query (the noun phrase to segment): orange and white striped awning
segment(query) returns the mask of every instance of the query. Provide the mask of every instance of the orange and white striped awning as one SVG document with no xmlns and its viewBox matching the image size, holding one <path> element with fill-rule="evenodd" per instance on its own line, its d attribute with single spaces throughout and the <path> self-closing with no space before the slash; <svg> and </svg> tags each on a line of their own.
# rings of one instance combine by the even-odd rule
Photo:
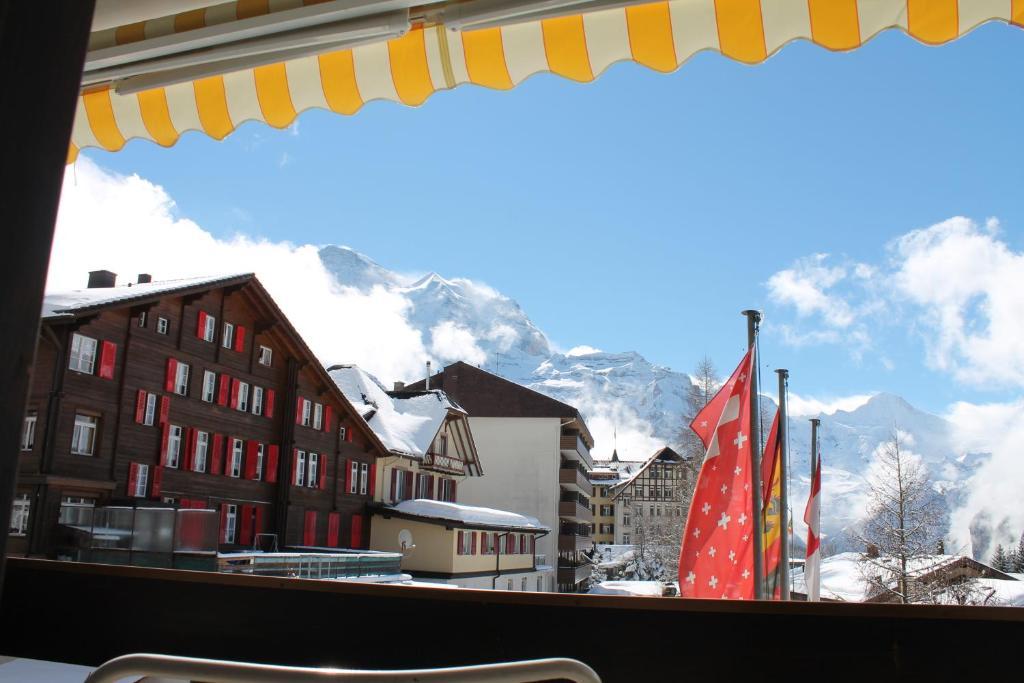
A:
<svg viewBox="0 0 1024 683">
<path fill-rule="evenodd" d="M 615 62 L 632 61 L 661 72 L 671 72 L 700 50 L 712 50 L 744 63 L 759 63 L 792 40 L 805 39 L 832 50 L 852 50 L 887 28 L 901 29 L 923 43 L 940 44 L 956 39 L 986 21 L 997 20 L 1024 25 L 1024 0 L 674 0 L 643 4 L 605 3 L 613 8 L 473 30 L 454 29 L 442 13 L 418 15 L 413 8 L 409 29 L 400 37 L 143 90 L 125 93 L 113 82 L 82 87 L 68 161 L 85 147 L 120 150 L 128 139 L 141 138 L 169 147 L 186 131 L 195 130 L 221 140 L 245 121 L 258 120 L 278 128 L 288 127 L 300 112 L 317 107 L 343 114 L 354 114 L 368 101 L 382 99 L 417 107 L 435 92 L 470 83 L 496 89 L 511 89 L 535 73 L 550 72 L 579 82 L 590 82 Z M 240 0 L 92 33 L 89 52 L 182 35 L 198 29 L 283 12 L 314 3 L 309 0 Z"/>
</svg>

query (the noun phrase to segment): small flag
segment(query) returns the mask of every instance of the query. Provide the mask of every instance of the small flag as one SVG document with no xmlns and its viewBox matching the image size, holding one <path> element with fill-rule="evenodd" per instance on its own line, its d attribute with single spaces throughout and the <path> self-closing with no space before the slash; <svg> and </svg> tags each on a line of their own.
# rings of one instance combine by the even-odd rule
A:
<svg viewBox="0 0 1024 683">
<path fill-rule="evenodd" d="M 680 554 L 679 569 L 680 596 L 696 598 L 754 599 L 753 538 L 757 525 L 752 517 L 751 462 L 750 407 L 753 354 L 750 350 L 726 383 L 690 424 L 707 448 L 688 515 Z"/>
<path fill-rule="evenodd" d="M 813 473 L 810 494 L 804 516 L 804 520 L 808 527 L 807 552 L 804 573 L 808 601 L 820 601 L 820 514 L 821 472 L 821 459 L 819 454 Z"/>
<path fill-rule="evenodd" d="M 781 498 L 781 443 L 779 439 L 779 414 L 777 410 L 768 438 L 762 460 L 762 483 L 763 547 L 765 578 L 765 596 L 774 599 L 780 599 L 782 585 L 781 544 L 784 538 L 781 532 L 782 503 Z"/>
</svg>

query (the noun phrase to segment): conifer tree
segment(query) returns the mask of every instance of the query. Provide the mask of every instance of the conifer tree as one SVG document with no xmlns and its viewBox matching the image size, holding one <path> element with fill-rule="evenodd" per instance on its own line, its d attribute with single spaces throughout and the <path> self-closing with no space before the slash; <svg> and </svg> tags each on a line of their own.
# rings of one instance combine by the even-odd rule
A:
<svg viewBox="0 0 1024 683">
<path fill-rule="evenodd" d="M 1017 573 L 1024 573 L 1024 532 L 1022 532 L 1016 551 L 1012 555 L 1012 566 L 1010 571 Z"/>
<path fill-rule="evenodd" d="M 1002 544 L 998 544 L 991 558 L 991 566 L 998 571 L 1003 572 L 1011 571 L 1010 562 L 1006 552 Z"/>
</svg>

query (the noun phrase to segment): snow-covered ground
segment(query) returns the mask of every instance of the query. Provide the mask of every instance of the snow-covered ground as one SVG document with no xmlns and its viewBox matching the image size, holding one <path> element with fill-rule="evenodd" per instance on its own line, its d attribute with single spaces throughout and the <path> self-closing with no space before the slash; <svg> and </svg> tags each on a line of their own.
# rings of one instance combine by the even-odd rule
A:
<svg viewBox="0 0 1024 683">
<path fill-rule="evenodd" d="M 607 595 L 618 595 L 640 597 L 662 597 L 665 587 L 663 583 L 656 581 L 604 581 L 590 587 L 588 592 L 592 594 Z"/>
</svg>

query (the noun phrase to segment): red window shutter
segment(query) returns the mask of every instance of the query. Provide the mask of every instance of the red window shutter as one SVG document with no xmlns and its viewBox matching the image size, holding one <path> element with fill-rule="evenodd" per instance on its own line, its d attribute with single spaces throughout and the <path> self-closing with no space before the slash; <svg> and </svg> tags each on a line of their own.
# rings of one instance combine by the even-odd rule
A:
<svg viewBox="0 0 1024 683">
<path fill-rule="evenodd" d="M 398 491 L 397 489 L 398 471 L 394 467 L 391 471 L 390 492 L 390 500 L 393 502 L 397 500 Z"/>
<path fill-rule="evenodd" d="M 177 364 L 177 360 L 172 357 L 167 359 L 166 367 L 165 386 L 165 390 L 168 392 L 173 392 L 175 388 L 175 383 Z"/>
<path fill-rule="evenodd" d="M 275 391 L 272 389 L 266 389 L 264 396 L 264 415 L 268 418 L 272 418 L 274 413 L 274 407 Z"/>
<path fill-rule="evenodd" d="M 353 432 L 351 428 L 347 428 L 346 431 L 346 441 L 351 443 L 353 440 Z"/>
<path fill-rule="evenodd" d="M 240 380 L 233 378 L 231 381 L 230 407 L 237 409 L 240 389 Z"/>
<path fill-rule="evenodd" d="M 404 499 L 407 500 L 411 500 L 413 497 L 413 478 L 409 472 L 404 479 L 405 486 Z"/>
<path fill-rule="evenodd" d="M 301 424 L 302 422 L 303 398 L 301 397 L 297 397 L 296 405 L 296 409 L 295 424 Z"/>
<path fill-rule="evenodd" d="M 129 470 L 127 488 L 127 497 L 136 497 L 136 489 L 138 477 L 138 471 L 139 465 L 132 461 L 129 465 Z"/>
<path fill-rule="evenodd" d="M 230 389 L 231 378 L 225 374 L 221 374 L 219 381 L 219 387 L 217 399 L 217 404 L 221 406 L 226 406 L 228 401 L 228 397 Z"/>
<path fill-rule="evenodd" d="M 205 339 L 205 333 L 206 323 L 208 315 L 205 311 L 199 310 L 198 315 L 196 333 L 196 337 L 200 339 Z"/>
<path fill-rule="evenodd" d="M 370 464 L 369 471 L 368 494 L 371 498 L 375 495 L 376 463 Z"/>
<path fill-rule="evenodd" d="M 363 516 L 360 514 L 353 514 L 351 520 L 351 547 L 355 549 L 361 549 L 363 546 L 363 542 L 362 538 L 363 534 Z"/>
<path fill-rule="evenodd" d="M 240 533 L 239 542 L 241 545 L 250 546 L 253 541 L 253 521 L 255 505 L 247 504 L 240 505 L 241 515 Z"/>
<path fill-rule="evenodd" d="M 197 434 L 196 429 L 189 427 L 186 431 L 186 437 L 185 456 L 183 466 L 184 471 L 191 471 L 193 468 L 193 463 Z"/>
<path fill-rule="evenodd" d="M 277 472 L 279 456 L 279 447 L 276 445 L 269 445 L 266 466 L 265 481 L 272 483 L 277 483 Z"/>
<path fill-rule="evenodd" d="M 135 422 L 141 424 L 144 422 L 147 399 L 147 392 L 140 389 L 137 393 L 137 397 L 135 415 Z"/>
<path fill-rule="evenodd" d="M 347 494 L 351 492 L 352 480 L 352 465 L 353 461 L 349 459 L 345 461 L 345 477 L 344 492 Z"/>
<path fill-rule="evenodd" d="M 330 424 L 331 426 L 333 411 L 332 406 L 328 405 L 325 408 L 323 419 L 323 431 L 328 432 L 331 430 Z"/>
<path fill-rule="evenodd" d="M 150 481 L 151 490 L 150 494 L 152 498 L 157 499 L 160 497 L 162 489 L 162 477 L 164 468 L 161 466 L 156 466 L 152 468 L 151 483 Z"/>
<path fill-rule="evenodd" d="M 228 504 L 222 503 L 220 507 L 220 543 L 226 543 L 227 531 L 227 522 Z"/>
<path fill-rule="evenodd" d="M 327 544 L 331 547 L 339 547 L 340 512 L 330 512 L 328 516 L 328 533 Z"/>
<path fill-rule="evenodd" d="M 305 513 L 303 543 L 306 546 L 312 546 L 316 545 L 316 532 L 317 512 L 314 510 L 307 510 Z"/>
<path fill-rule="evenodd" d="M 162 434 L 160 456 L 160 465 L 166 465 L 169 441 L 169 424 L 164 422 Z"/>
<path fill-rule="evenodd" d="M 260 506 L 255 506 L 255 530 L 256 534 L 264 533 L 265 529 L 264 508 Z"/>
<path fill-rule="evenodd" d="M 249 440 L 246 444 L 245 460 L 244 465 L 244 478 L 251 480 L 256 480 L 257 464 L 257 458 L 258 442 L 254 440 Z"/>
<path fill-rule="evenodd" d="M 451 480 L 450 491 L 450 502 L 455 503 L 457 502 L 457 480 Z"/>
<path fill-rule="evenodd" d="M 321 453 L 319 456 L 318 471 L 319 479 L 318 488 L 322 490 L 326 488 L 326 477 L 328 466 L 328 457 L 326 453 Z"/>
<path fill-rule="evenodd" d="M 477 553 L 477 532 L 469 532 L 471 535 L 471 553 L 469 554 L 476 555 Z"/>
<path fill-rule="evenodd" d="M 108 341 L 101 342 L 101 350 L 98 376 L 102 378 L 112 380 L 114 376 L 114 370 L 117 347 L 115 343 Z"/>
<path fill-rule="evenodd" d="M 223 470 L 223 453 L 224 437 L 220 434 L 214 434 L 212 440 L 212 456 L 210 459 L 210 466 L 209 470 L 212 475 L 220 475 Z"/>
<path fill-rule="evenodd" d="M 244 350 L 244 345 L 246 329 L 244 326 L 238 325 L 235 330 L 234 345 L 234 351 L 241 352 Z"/>
<path fill-rule="evenodd" d="M 536 536 L 531 536 L 530 541 L 530 553 L 533 554 L 535 553 L 536 540 Z"/>
<path fill-rule="evenodd" d="M 497 554 L 499 546 L 499 535 L 497 532 L 493 532 L 492 537 L 492 553 Z"/>
<path fill-rule="evenodd" d="M 466 554 L 463 551 L 464 535 L 463 531 L 459 530 L 457 533 L 457 554 L 460 555 Z"/>
<path fill-rule="evenodd" d="M 297 485 L 297 475 L 299 462 L 298 461 L 298 449 L 293 447 L 293 456 L 291 470 L 291 485 L 293 486 Z"/>
<path fill-rule="evenodd" d="M 435 481 L 435 477 L 432 475 L 425 475 L 428 477 L 427 490 L 427 495 L 428 499 L 434 499 Z"/>
<path fill-rule="evenodd" d="M 159 424 L 166 424 L 169 419 L 169 409 L 171 400 L 169 396 L 162 396 L 160 400 L 159 413 Z"/>
</svg>

